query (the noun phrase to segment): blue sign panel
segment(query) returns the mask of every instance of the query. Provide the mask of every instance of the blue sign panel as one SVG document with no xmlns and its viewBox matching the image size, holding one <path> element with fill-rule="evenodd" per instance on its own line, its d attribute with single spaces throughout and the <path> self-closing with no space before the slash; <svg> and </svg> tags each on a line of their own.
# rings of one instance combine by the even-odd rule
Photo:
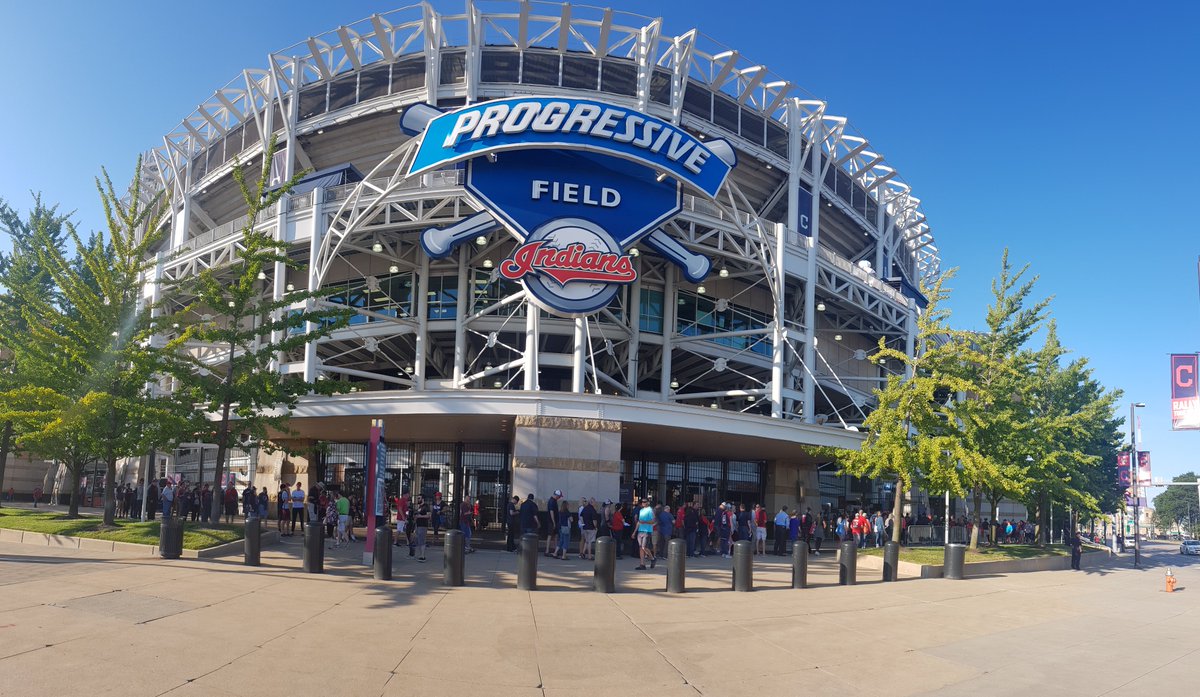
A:
<svg viewBox="0 0 1200 697">
<path fill-rule="evenodd" d="M 624 249 L 680 211 L 679 183 L 669 179 L 659 182 L 653 171 L 623 159 L 577 151 L 545 150 L 518 150 L 498 155 L 494 163 L 482 157 L 469 162 L 467 189 L 526 238 L 549 218 L 578 218 L 590 221 L 606 231 Z"/>
<path fill-rule="evenodd" d="M 523 148 L 542 148 L 588 150 L 633 160 L 653 169 L 669 173 L 714 198 L 736 162 L 730 149 L 720 151 L 724 159 L 702 141 L 668 122 L 624 107 L 586 99 L 536 98 L 515 97 L 485 102 L 434 117 L 425 124 L 421 144 L 409 170 L 410 176 L 455 162 L 490 153 Z M 407 111 L 401 125 L 411 132 L 420 131 L 420 119 Z"/>
<path fill-rule="evenodd" d="M 701 141 L 673 125 L 629 109 L 592 100 L 516 98 L 488 102 L 445 114 L 425 104 L 408 108 L 400 122 L 407 133 L 424 133 L 409 170 L 410 175 L 467 161 L 467 189 L 485 210 L 449 226 L 424 230 L 419 241 L 432 258 L 446 257 L 460 243 L 505 227 L 520 243 L 495 269 L 502 278 L 520 281 L 537 304 L 554 313 L 578 317 L 608 306 L 621 286 L 636 279 L 637 273 L 629 249 L 640 240 L 680 267 L 687 279 L 697 283 L 711 271 L 711 261 L 669 237 L 660 226 L 680 211 L 682 184 L 714 197 L 737 159 L 727 141 Z"/>
</svg>

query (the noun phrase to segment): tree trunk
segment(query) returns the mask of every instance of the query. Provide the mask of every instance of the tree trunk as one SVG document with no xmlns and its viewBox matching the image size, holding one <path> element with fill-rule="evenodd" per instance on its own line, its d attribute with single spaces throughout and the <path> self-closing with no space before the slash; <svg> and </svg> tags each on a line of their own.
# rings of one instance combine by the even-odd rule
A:
<svg viewBox="0 0 1200 697">
<path fill-rule="evenodd" d="M 3 431 L 0 435 L 0 489 L 3 489 L 3 484 L 5 475 L 7 460 L 11 445 L 13 430 L 13 422 L 10 420 L 4 423 Z"/>
<path fill-rule="evenodd" d="M 980 514 L 982 503 L 982 492 L 977 488 L 973 494 L 973 523 L 969 546 L 971 550 L 978 550 L 979 544 L 979 530 L 981 522 Z"/>
<path fill-rule="evenodd" d="M 992 546 L 997 546 L 999 539 L 998 521 L 999 517 L 999 505 L 1000 497 L 989 497 L 991 515 L 990 519 L 991 527 L 990 544 Z"/>
<path fill-rule="evenodd" d="M 115 525 L 116 502 L 115 497 L 116 459 L 114 454 L 110 453 L 106 458 L 106 477 L 104 491 L 104 506 L 103 523 L 106 527 Z"/>
<path fill-rule="evenodd" d="M 79 486 L 81 477 L 82 467 L 69 466 L 69 471 L 71 483 L 68 516 L 68 518 L 79 518 Z"/>
<path fill-rule="evenodd" d="M 229 422 L 232 398 L 230 397 L 234 375 L 234 361 L 236 346 L 231 342 L 229 348 L 229 367 L 223 382 L 225 395 L 222 406 L 221 419 L 219 423 L 217 435 L 217 452 L 213 478 L 213 500 L 212 504 L 210 526 L 215 528 L 220 524 L 224 491 L 220 486 L 220 480 L 225 468 L 229 435 Z"/>
<path fill-rule="evenodd" d="M 901 521 L 902 507 L 903 485 L 902 480 L 898 477 L 896 483 L 896 487 L 893 508 L 892 542 L 900 542 L 902 526 Z"/>
<path fill-rule="evenodd" d="M 1050 541 L 1050 532 L 1048 523 L 1049 513 L 1049 505 L 1048 496 L 1044 495 L 1039 496 L 1038 507 L 1038 533 L 1036 538 L 1039 546 L 1046 544 Z"/>
</svg>

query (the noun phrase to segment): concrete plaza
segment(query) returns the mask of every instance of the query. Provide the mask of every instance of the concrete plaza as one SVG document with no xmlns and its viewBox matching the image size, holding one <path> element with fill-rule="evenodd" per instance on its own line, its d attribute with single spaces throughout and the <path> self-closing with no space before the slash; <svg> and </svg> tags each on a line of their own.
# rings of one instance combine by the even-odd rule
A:
<svg viewBox="0 0 1200 697">
<path fill-rule="evenodd" d="M 838 587 L 833 555 L 812 558 L 809 590 L 790 590 L 790 565 L 774 556 L 756 561 L 754 593 L 730 592 L 729 561 L 710 558 L 690 564 L 687 595 L 666 595 L 664 566 L 640 573 L 629 558 L 618 563 L 618 594 L 590 593 L 591 562 L 539 559 L 539 591 L 515 590 L 516 555 L 486 550 L 467 556 L 467 587 L 441 586 L 442 550 L 434 547 L 425 565 L 397 556 L 395 581 L 378 583 L 361 563 L 361 545 L 329 551 L 323 576 L 300 572 L 300 535 L 264 551 L 262 567 L 243 567 L 239 558 L 172 561 L 0 543 L 0 696 L 278 695 L 591 695 L 616 692 L 660 695 L 1075 695 L 1187 693 L 1200 677 L 1200 559 L 1178 557 L 1176 545 L 1150 544 L 1144 571 L 1134 571 L 1128 555 L 1084 572 L 1038 572 L 952 581 L 936 579 L 880 583 L 877 572 L 860 570 L 859 586 Z M 1163 576 L 1168 564 L 1176 571 L 1181 593 L 1165 594 Z"/>
</svg>

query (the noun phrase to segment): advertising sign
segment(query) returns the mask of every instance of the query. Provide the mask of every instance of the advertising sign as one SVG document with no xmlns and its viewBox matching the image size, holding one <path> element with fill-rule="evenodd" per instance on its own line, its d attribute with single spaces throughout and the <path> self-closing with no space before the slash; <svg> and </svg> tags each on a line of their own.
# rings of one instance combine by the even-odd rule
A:
<svg viewBox="0 0 1200 697">
<path fill-rule="evenodd" d="M 486 210 L 450 226 L 422 232 L 422 249 L 433 258 L 446 258 L 460 243 L 503 228 L 519 242 L 511 255 L 496 266 L 500 276 L 521 283 L 538 306 L 568 318 L 587 315 L 609 304 L 622 286 L 638 278 L 631 248 L 640 242 L 679 266 L 688 280 L 698 283 L 708 275 L 712 262 L 669 236 L 660 226 L 681 211 L 683 187 L 710 198 L 716 197 L 737 160 L 732 147 L 722 139 L 701 140 L 676 125 L 626 107 L 590 99 L 516 97 L 485 102 L 446 113 L 424 104 L 406 108 L 400 123 L 404 132 L 422 137 L 407 173 L 412 177 L 437 168 L 465 167 L 467 189 Z"/>
<path fill-rule="evenodd" d="M 1193 430 L 1200 429 L 1200 387 L 1198 369 L 1200 363 L 1197 354 L 1173 354 L 1170 356 L 1171 368 L 1172 430 Z"/>
<path fill-rule="evenodd" d="M 383 441 L 383 431 L 382 420 L 373 420 L 369 437 L 367 472 L 364 482 L 364 509 L 366 513 L 367 534 L 364 543 L 363 563 L 367 565 L 373 564 L 375 531 L 383 515 L 384 496 L 383 477 L 386 471 L 386 447 Z"/>
<path fill-rule="evenodd" d="M 1153 482 L 1151 474 L 1150 451 L 1138 451 L 1138 464 L 1137 473 L 1139 486 L 1144 487 L 1151 486 Z"/>
</svg>

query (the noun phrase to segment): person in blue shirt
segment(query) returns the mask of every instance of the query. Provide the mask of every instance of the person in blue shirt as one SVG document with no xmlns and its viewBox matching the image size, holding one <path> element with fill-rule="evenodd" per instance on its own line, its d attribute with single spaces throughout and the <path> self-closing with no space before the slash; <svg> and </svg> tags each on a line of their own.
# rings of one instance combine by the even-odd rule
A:
<svg viewBox="0 0 1200 697">
<path fill-rule="evenodd" d="M 786 554 L 787 540 L 789 529 L 790 518 L 788 514 L 787 507 L 783 506 L 775 517 L 774 522 L 775 525 L 774 534 L 773 555 L 782 556 Z"/>
<path fill-rule="evenodd" d="M 651 570 L 655 567 L 656 559 L 652 549 L 652 542 L 654 533 L 657 526 L 657 519 L 654 511 L 648 503 L 644 503 L 637 514 L 637 537 L 639 545 L 639 555 L 640 565 L 635 569 L 646 570 L 646 558 L 649 557 Z"/>
<path fill-rule="evenodd" d="M 674 519 L 669 510 L 664 510 L 661 504 L 655 507 L 658 524 L 658 531 L 656 537 L 656 557 L 666 559 L 667 549 L 667 543 L 673 536 Z"/>
</svg>

